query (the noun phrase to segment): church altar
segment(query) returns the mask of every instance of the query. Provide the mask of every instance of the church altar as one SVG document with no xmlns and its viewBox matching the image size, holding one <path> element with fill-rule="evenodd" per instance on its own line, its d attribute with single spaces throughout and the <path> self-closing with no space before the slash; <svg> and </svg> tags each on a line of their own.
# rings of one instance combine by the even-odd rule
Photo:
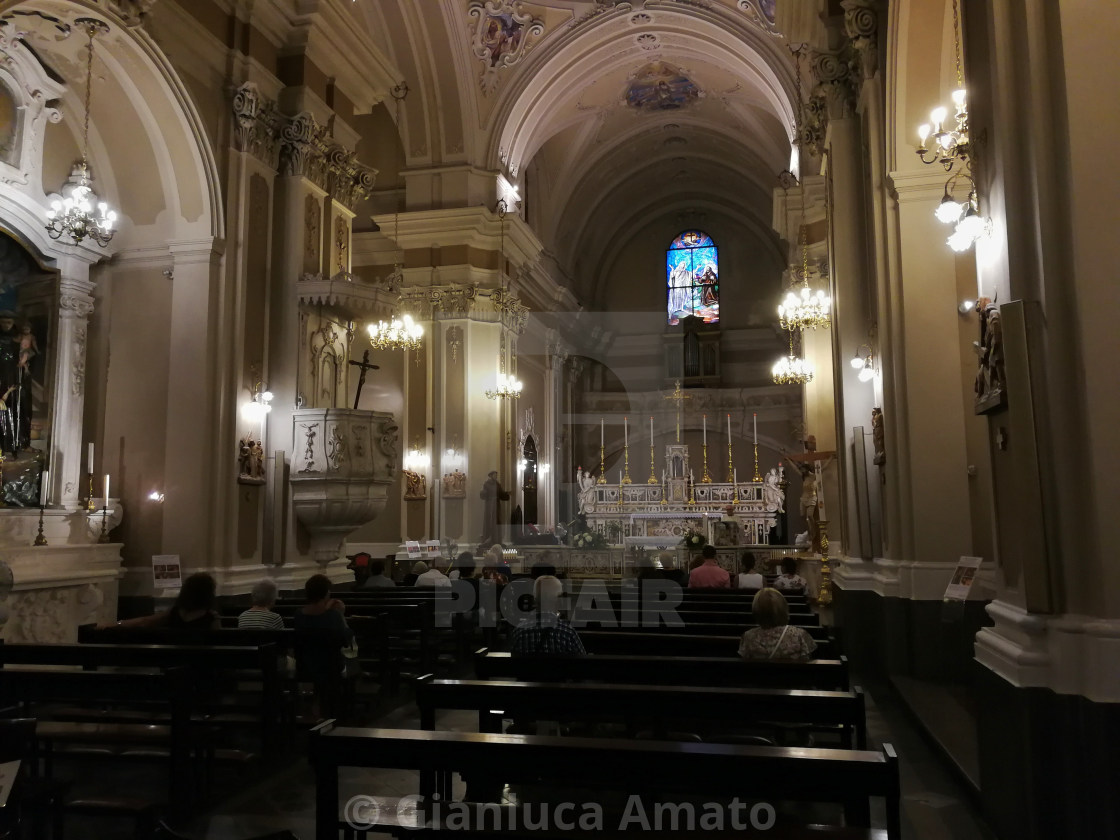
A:
<svg viewBox="0 0 1120 840">
<path fill-rule="evenodd" d="M 665 469 L 658 483 L 654 477 L 642 484 L 630 482 L 628 464 L 617 483 L 606 483 L 601 474 L 598 481 L 588 472 L 578 470 L 579 508 L 590 529 L 603 535 L 608 543 L 637 548 L 672 548 L 689 532 L 703 534 L 708 543 L 731 545 L 767 545 L 771 529 L 778 525 L 778 515 L 785 511 L 782 468 L 771 469 L 764 477 L 756 475 L 758 480 L 739 482 L 733 469 L 728 482 L 714 482 L 708 477 L 706 452 L 702 480 L 697 482 L 689 465 L 688 445 L 677 443 L 665 446 Z"/>
</svg>

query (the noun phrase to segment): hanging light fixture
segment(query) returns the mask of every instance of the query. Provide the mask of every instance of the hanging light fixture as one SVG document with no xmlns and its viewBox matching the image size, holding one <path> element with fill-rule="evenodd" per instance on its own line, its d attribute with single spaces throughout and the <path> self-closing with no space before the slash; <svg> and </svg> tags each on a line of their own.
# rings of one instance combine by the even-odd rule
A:
<svg viewBox="0 0 1120 840">
<path fill-rule="evenodd" d="M 809 285 L 808 249 L 805 210 L 806 197 L 804 172 L 800 181 L 802 199 L 801 205 L 800 243 L 801 247 L 800 288 L 795 283 L 778 309 L 780 324 L 786 330 L 801 330 L 820 327 L 825 328 L 830 326 L 831 299 L 824 290 L 812 291 Z M 796 65 L 796 94 L 798 101 L 797 123 L 795 130 L 797 136 L 799 160 L 804 160 L 802 144 L 803 130 L 803 107 L 801 89 L 801 55 L 803 48 L 794 50 Z"/>
<path fill-rule="evenodd" d="M 105 23 L 91 18 L 79 18 L 74 22 L 85 30 L 88 38 L 81 160 L 74 165 L 69 178 L 60 191 L 61 199 L 54 199 L 46 213 L 47 222 L 46 229 L 52 240 L 67 236 L 77 245 L 88 238 L 104 248 L 112 239 L 117 214 L 92 191 L 92 177 L 88 161 L 88 139 L 90 118 L 94 41 L 95 35 L 110 31 Z"/>
<path fill-rule="evenodd" d="M 523 383 L 514 376 L 503 372 L 499 372 L 495 389 L 488 389 L 485 393 L 487 397 L 493 400 L 504 399 L 515 399 L 520 397 L 523 387 Z"/>
<path fill-rule="evenodd" d="M 380 321 L 376 324 L 370 324 L 367 329 L 372 347 L 378 350 L 420 350 L 424 333 L 423 327 L 414 320 L 411 315 L 405 314 L 400 317 L 393 317 L 390 322 Z"/>
<path fill-rule="evenodd" d="M 793 330 L 789 331 L 789 355 L 780 359 L 772 368 L 772 378 L 774 383 L 780 385 L 801 385 L 812 381 L 814 373 L 812 366 L 808 361 L 795 355 L 793 340 Z"/>
<path fill-rule="evenodd" d="M 875 363 L 873 350 L 869 344 L 863 344 L 858 347 L 855 354 L 850 363 L 853 368 L 859 371 L 858 376 L 859 381 L 864 382 L 868 382 L 875 378 Z"/>
<path fill-rule="evenodd" d="M 952 92 L 951 97 L 955 112 L 953 119 L 955 126 L 947 126 L 948 109 L 942 106 L 933 109 L 930 115 L 930 123 L 920 125 L 918 131 L 920 143 L 916 151 L 920 159 L 928 165 L 939 163 L 950 172 L 956 163 L 968 164 L 970 148 L 969 125 L 967 107 L 967 97 L 962 70 L 958 0 L 953 0 L 952 7 L 957 89 Z M 933 141 L 927 147 L 928 140 Z"/>
</svg>

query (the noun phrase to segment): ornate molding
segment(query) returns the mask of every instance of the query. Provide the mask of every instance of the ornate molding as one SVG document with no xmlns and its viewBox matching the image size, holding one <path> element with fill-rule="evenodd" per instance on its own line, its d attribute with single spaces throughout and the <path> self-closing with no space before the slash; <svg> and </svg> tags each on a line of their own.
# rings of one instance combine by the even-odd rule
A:
<svg viewBox="0 0 1120 840">
<path fill-rule="evenodd" d="M 278 165 L 278 137 L 283 117 L 278 113 L 275 103 L 264 98 L 255 83 L 247 82 L 234 90 L 231 103 L 234 119 L 234 146 L 237 151 L 251 154 L 274 171 Z"/>
<path fill-rule="evenodd" d="M 64 295 L 60 297 L 59 307 L 63 316 L 68 316 L 82 319 L 86 319 L 93 312 L 94 306 L 93 301 L 86 296 Z"/>
<path fill-rule="evenodd" d="M 475 0 L 469 6 L 468 15 L 476 21 L 473 27 L 471 46 L 473 54 L 485 64 L 479 80 L 483 93 L 488 96 L 495 91 L 499 83 L 501 70 L 516 65 L 528 50 L 529 39 L 544 34 L 544 22 L 521 10 L 521 3 L 513 0 Z"/>
<path fill-rule="evenodd" d="M 84 322 L 76 326 L 74 333 L 73 356 L 71 362 L 71 392 L 74 397 L 82 397 L 84 390 L 84 382 L 86 367 L 86 356 L 87 328 Z"/>
<path fill-rule="evenodd" d="M 737 6 L 740 11 L 744 12 L 750 21 L 764 31 L 771 34 L 779 34 L 774 20 L 775 8 L 774 0 L 738 0 Z"/>
<path fill-rule="evenodd" d="M 99 6 L 106 9 L 114 14 L 130 27 L 136 27 L 143 24 L 147 15 L 156 4 L 157 0 L 95 0 Z"/>
<path fill-rule="evenodd" d="M 870 79 L 878 69 L 878 23 L 877 0 L 840 0 L 844 11 L 844 23 L 845 31 L 856 54 L 862 79 Z"/>
</svg>

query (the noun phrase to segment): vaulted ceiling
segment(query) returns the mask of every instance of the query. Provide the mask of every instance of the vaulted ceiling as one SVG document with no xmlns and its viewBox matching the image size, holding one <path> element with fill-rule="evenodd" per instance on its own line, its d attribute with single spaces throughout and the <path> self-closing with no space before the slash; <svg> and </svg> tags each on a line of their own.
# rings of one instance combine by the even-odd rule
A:
<svg viewBox="0 0 1120 840">
<path fill-rule="evenodd" d="M 662 214 L 685 206 L 730 216 L 753 235 L 768 236 L 775 174 L 789 166 L 795 95 L 794 66 L 783 38 L 773 30 L 774 0 L 648 0 L 629 4 L 560 0 L 518 3 L 488 0 L 356 0 L 371 35 L 402 72 L 412 92 L 402 108 L 401 141 L 408 167 L 464 164 L 486 171 L 499 171 L 520 188 L 533 227 L 563 266 L 572 271 L 577 253 L 586 265 L 599 265 L 606 248 Z M 596 277 L 575 277 L 584 292 L 593 290 Z"/>
</svg>

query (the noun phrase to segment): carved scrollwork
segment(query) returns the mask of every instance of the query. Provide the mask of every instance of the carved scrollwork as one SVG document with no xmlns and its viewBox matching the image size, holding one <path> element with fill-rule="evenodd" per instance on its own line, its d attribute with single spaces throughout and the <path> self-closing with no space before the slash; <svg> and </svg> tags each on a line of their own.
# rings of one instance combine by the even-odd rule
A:
<svg viewBox="0 0 1120 840">
<path fill-rule="evenodd" d="M 841 5 L 844 10 L 844 19 L 845 31 L 853 48 L 858 56 L 862 79 L 870 79 L 877 70 L 878 64 L 877 38 L 878 34 L 878 16 L 876 8 L 876 0 L 842 0 Z"/>
<path fill-rule="evenodd" d="M 305 449 L 303 457 L 305 461 L 305 466 L 299 473 L 309 473 L 315 471 L 315 454 L 314 449 L 315 443 L 315 439 L 317 435 L 318 423 L 301 424 L 304 434 L 304 443 Z"/>
<path fill-rule="evenodd" d="M 338 426 L 336 425 L 331 428 L 330 436 L 327 442 L 327 449 L 328 471 L 336 472 L 340 470 L 343 464 L 346 460 L 347 448 L 346 436 L 342 434 Z"/>
<path fill-rule="evenodd" d="M 484 94 L 491 95 L 498 87 L 500 70 L 511 67 L 518 63 L 527 51 L 529 39 L 544 34 L 544 22 L 522 11 L 519 3 L 512 0 L 475 0 L 469 5 L 468 13 L 475 21 L 471 47 L 474 55 L 485 64 L 480 77 L 480 86 Z"/>
<path fill-rule="evenodd" d="M 86 366 L 87 326 L 83 323 L 76 326 L 74 333 L 74 339 L 73 356 L 71 364 L 71 392 L 74 397 L 81 397 L 84 390 L 84 381 Z"/>
<path fill-rule="evenodd" d="M 387 460 L 386 465 L 391 478 L 395 473 L 398 456 L 399 426 L 388 420 L 381 425 L 378 436 L 378 449 Z"/>
<path fill-rule="evenodd" d="M 64 295 L 60 296 L 59 307 L 66 314 L 72 313 L 74 317 L 83 319 L 87 318 L 93 311 L 94 306 L 92 300 L 84 296 Z"/>
</svg>

